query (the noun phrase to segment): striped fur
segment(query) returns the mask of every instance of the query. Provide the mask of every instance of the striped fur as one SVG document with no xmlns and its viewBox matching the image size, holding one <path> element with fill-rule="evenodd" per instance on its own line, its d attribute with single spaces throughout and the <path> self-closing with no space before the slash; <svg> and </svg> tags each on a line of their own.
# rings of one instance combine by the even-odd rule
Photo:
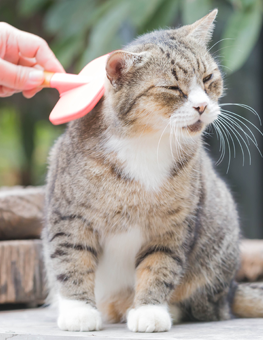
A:
<svg viewBox="0 0 263 340">
<path fill-rule="evenodd" d="M 219 114 L 218 100 L 223 91 L 223 82 L 219 68 L 206 48 L 217 11 L 213 11 L 205 17 L 192 25 L 173 30 L 156 31 L 138 38 L 122 51 L 116 51 L 109 57 L 106 68 L 107 75 L 105 95 L 91 113 L 80 119 L 70 123 L 64 135 L 59 138 L 50 154 L 46 201 L 46 220 L 43 237 L 46 268 L 51 295 L 59 297 L 59 328 L 67 330 L 96 330 L 101 328 L 101 315 L 112 322 L 124 320 L 128 308 L 128 327 L 133 331 L 151 332 L 169 330 L 171 323 L 170 311 L 177 322 L 190 316 L 194 320 L 224 320 L 232 317 L 232 312 L 241 316 L 262 316 L 262 312 L 251 313 L 252 308 L 249 304 L 250 290 L 237 289 L 233 279 L 239 263 L 239 225 L 235 204 L 227 187 L 215 172 L 202 144 L 202 132 Z M 245 301 L 244 310 L 240 312 L 240 301 Z M 262 310 L 262 303 L 255 310 Z"/>
</svg>

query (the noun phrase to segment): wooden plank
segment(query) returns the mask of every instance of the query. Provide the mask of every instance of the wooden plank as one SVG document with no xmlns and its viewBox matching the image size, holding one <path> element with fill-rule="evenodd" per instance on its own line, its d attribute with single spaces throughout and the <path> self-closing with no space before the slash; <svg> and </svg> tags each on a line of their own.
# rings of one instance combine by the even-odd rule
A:
<svg viewBox="0 0 263 340">
<path fill-rule="evenodd" d="M 44 202 L 44 187 L 29 187 L 27 188 L 17 187 L 11 188 L 0 188 L 0 240 L 27 239 L 39 238 L 41 233 L 42 225 Z"/>
<path fill-rule="evenodd" d="M 96 339 L 161 339 L 192 340 L 253 340 L 258 340 L 263 338 L 263 324 L 262 319 L 236 319 L 227 321 L 190 323 L 174 325 L 169 332 L 153 333 L 133 333 L 128 330 L 126 324 L 104 324 L 103 330 L 94 332 L 69 332 L 59 330 L 56 324 L 56 311 L 46 308 L 7 312 L 0 312 L 0 340 L 13 338 L 18 340 L 53 340 Z"/>
<path fill-rule="evenodd" d="M 42 303 L 45 297 L 44 275 L 42 255 L 42 246 L 40 240 L 21 240 L 17 241 L 4 241 L 0 242 L 0 303 Z"/>
</svg>

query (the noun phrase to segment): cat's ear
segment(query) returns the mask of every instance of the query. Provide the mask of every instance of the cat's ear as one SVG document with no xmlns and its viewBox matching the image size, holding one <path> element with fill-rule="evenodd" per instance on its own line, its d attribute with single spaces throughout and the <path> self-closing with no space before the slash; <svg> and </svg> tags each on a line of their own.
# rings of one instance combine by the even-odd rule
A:
<svg viewBox="0 0 263 340">
<path fill-rule="evenodd" d="M 210 40 L 211 39 L 214 28 L 214 21 L 217 15 L 218 11 L 219 10 L 215 9 L 214 10 L 202 18 L 191 25 L 188 25 L 181 28 L 185 29 L 186 35 L 193 38 L 203 45 L 207 45 Z"/>
<path fill-rule="evenodd" d="M 121 83 L 125 80 L 125 76 L 133 69 L 143 66 L 147 59 L 148 52 L 137 53 L 133 53 L 120 50 L 117 50 L 111 54 L 108 58 L 106 65 L 106 71 L 107 77 L 111 83 L 115 87 Z"/>
</svg>

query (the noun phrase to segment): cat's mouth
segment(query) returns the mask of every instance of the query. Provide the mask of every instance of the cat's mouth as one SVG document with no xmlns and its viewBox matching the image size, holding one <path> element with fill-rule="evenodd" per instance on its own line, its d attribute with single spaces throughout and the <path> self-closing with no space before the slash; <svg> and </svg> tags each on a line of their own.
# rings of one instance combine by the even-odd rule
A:
<svg viewBox="0 0 263 340">
<path fill-rule="evenodd" d="M 198 121 L 191 125 L 189 125 L 182 128 L 185 129 L 186 129 L 191 132 L 198 132 L 202 130 L 204 123 L 200 120 L 198 120 Z"/>
</svg>

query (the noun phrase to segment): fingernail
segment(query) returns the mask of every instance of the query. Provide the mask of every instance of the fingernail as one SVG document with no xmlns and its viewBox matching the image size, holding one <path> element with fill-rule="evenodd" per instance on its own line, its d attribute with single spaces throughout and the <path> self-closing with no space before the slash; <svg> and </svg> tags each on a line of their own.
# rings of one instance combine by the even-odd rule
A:
<svg viewBox="0 0 263 340">
<path fill-rule="evenodd" d="M 32 87 L 36 86 L 41 85 L 44 80 L 44 75 L 43 71 L 39 70 L 34 70 L 29 73 L 29 76 L 27 81 L 25 85 L 27 87 Z"/>
</svg>

